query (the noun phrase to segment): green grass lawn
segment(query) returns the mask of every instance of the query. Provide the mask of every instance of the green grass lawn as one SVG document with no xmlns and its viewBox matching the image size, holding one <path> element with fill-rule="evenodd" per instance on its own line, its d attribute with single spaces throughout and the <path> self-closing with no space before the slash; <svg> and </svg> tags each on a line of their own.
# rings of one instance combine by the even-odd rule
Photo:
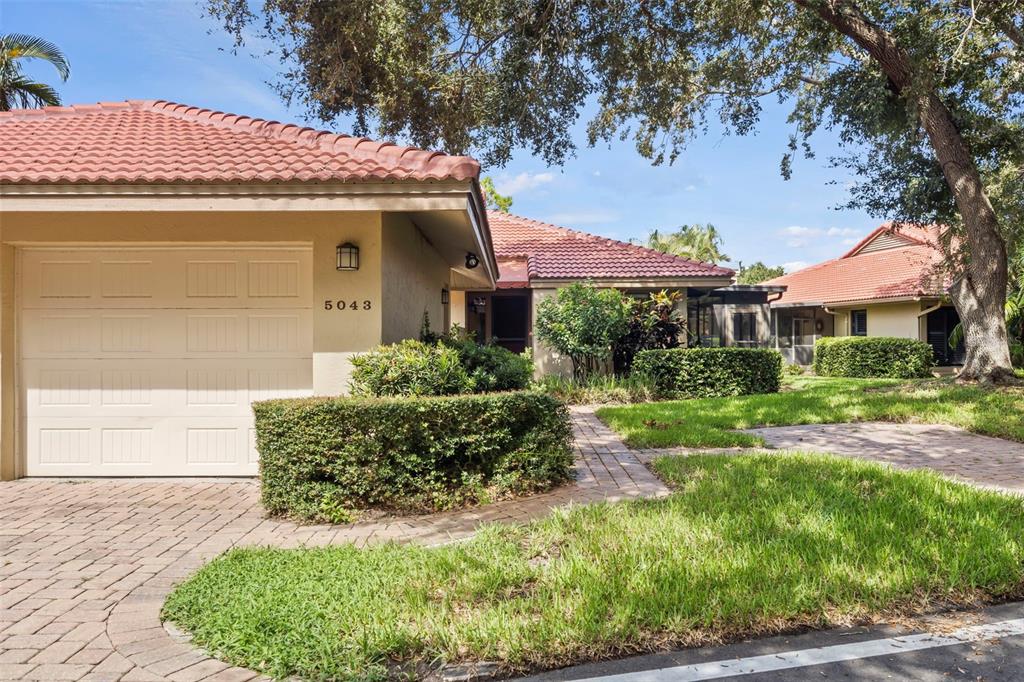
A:
<svg viewBox="0 0 1024 682">
<path fill-rule="evenodd" d="M 500 661 L 507 672 L 808 627 L 820 627 L 941 604 L 1015 597 L 1024 594 L 1024 500 L 953 483 L 930 473 L 896 471 L 868 463 L 811 455 L 748 454 L 660 459 L 654 466 L 676 491 L 665 499 L 569 508 L 523 527 L 487 526 L 471 541 L 432 549 L 391 545 L 361 550 L 349 546 L 306 550 L 238 549 L 218 558 L 176 589 L 164 606 L 164 616 L 194 634 L 195 642 L 228 662 L 282 677 L 294 674 L 306 679 L 381 679 L 398 666 L 430 666 L 442 661 Z"/>
<path fill-rule="evenodd" d="M 644 448 L 681 446 L 698 448 L 711 447 L 747 447 L 764 445 L 760 438 L 732 430 L 763 426 L 848 422 L 870 420 L 950 424 L 980 433 L 1024 442 L 1024 391 L 1020 388 L 991 389 L 957 385 L 950 380 L 930 380 L 910 381 L 797 377 L 788 379 L 781 393 L 734 397 L 676 401 L 601 408 L 597 413 L 600 419 L 622 435 L 630 446 Z"/>
</svg>

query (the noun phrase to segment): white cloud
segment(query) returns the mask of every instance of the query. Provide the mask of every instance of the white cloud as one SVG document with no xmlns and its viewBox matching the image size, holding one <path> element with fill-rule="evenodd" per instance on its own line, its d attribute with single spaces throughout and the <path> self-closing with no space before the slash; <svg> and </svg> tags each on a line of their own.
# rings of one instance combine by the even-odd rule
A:
<svg viewBox="0 0 1024 682">
<path fill-rule="evenodd" d="M 495 179 L 495 188 L 500 194 L 507 195 L 512 195 L 550 183 L 554 180 L 554 174 L 549 172 L 535 173 L 524 172 L 513 176 L 504 175 Z"/>
<path fill-rule="evenodd" d="M 859 231 L 852 228 L 844 228 L 832 227 L 827 230 L 826 234 L 829 236 L 844 236 L 846 237 L 858 235 Z"/>
<path fill-rule="evenodd" d="M 593 172 L 593 176 L 598 177 L 602 176 L 600 170 L 594 170 Z"/>
<path fill-rule="evenodd" d="M 860 241 L 859 240 L 855 238 L 845 238 L 847 239 L 843 239 L 841 243 L 844 245 L 851 246 L 856 244 Z"/>
<path fill-rule="evenodd" d="M 777 231 L 780 236 L 788 237 L 785 244 L 791 248 L 801 248 L 809 246 L 814 239 L 825 237 L 846 237 L 841 242 L 842 244 L 857 243 L 853 236 L 860 234 L 858 230 L 850 228 L 831 227 L 826 229 L 796 225 L 791 225 Z"/>
<path fill-rule="evenodd" d="M 619 219 L 618 214 L 608 211 L 566 211 L 548 215 L 543 219 L 549 222 L 558 225 L 574 226 L 592 224 L 601 224 L 614 222 Z"/>
<path fill-rule="evenodd" d="M 784 271 L 788 273 L 792 272 L 806 268 L 809 264 L 804 261 L 793 261 L 784 263 L 783 264 Z"/>
<path fill-rule="evenodd" d="M 685 191 L 690 192 L 696 191 L 697 187 L 695 185 L 691 184 L 685 187 Z"/>
<path fill-rule="evenodd" d="M 784 235 L 800 237 L 805 236 L 811 236 L 821 234 L 821 230 L 817 228 L 812 228 L 796 225 L 792 225 L 782 228 L 779 232 Z"/>
</svg>

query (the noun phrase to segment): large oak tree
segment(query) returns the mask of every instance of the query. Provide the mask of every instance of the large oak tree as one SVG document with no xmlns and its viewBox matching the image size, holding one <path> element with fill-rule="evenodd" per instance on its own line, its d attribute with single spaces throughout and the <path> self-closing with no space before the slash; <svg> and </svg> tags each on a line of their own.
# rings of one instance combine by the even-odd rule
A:
<svg viewBox="0 0 1024 682">
<path fill-rule="evenodd" d="M 588 127 L 588 143 L 630 136 L 640 153 L 656 162 L 670 161 L 716 117 L 728 130 L 744 135 L 755 128 L 765 96 L 791 102 L 793 133 L 782 161 L 782 174 L 791 173 L 794 154 L 811 155 L 811 136 L 821 125 L 838 129 L 844 152 L 832 161 L 850 166 L 858 179 L 851 191 L 851 203 L 896 220 L 941 221 L 953 226 L 947 261 L 953 301 L 963 321 L 968 351 L 962 378 L 998 382 L 1012 378 L 1003 310 L 1007 284 L 1007 244 L 1017 243 L 1024 220 L 1024 142 L 1021 135 L 1024 85 L 1024 12 L 1020 0 L 447 0 L 265 0 L 258 11 L 247 0 L 206 0 L 208 9 L 240 42 L 254 27 L 279 48 L 285 68 L 279 86 L 283 95 L 305 103 L 311 114 L 327 122 L 350 114 L 361 132 L 408 139 L 417 144 L 476 154 L 487 164 L 504 164 L 516 148 L 524 148 L 551 163 L 560 163 L 575 149 L 571 129 L 589 102 L 597 105 Z"/>
</svg>

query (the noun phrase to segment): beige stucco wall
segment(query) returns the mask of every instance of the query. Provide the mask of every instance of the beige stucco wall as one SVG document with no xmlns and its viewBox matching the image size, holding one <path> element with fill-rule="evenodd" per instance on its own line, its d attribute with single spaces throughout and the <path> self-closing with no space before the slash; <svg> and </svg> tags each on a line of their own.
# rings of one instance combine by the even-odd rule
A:
<svg viewBox="0 0 1024 682">
<path fill-rule="evenodd" d="M 850 336 L 850 310 L 867 309 L 867 335 L 875 337 L 896 337 L 918 339 L 922 338 L 919 316 L 922 309 L 921 303 L 917 301 L 906 301 L 835 309 L 835 336 Z"/>
<path fill-rule="evenodd" d="M 419 337 L 425 311 L 429 316 L 431 328 L 434 332 L 444 332 L 448 327 L 448 307 L 441 303 L 441 290 L 450 286 L 450 267 L 415 225 L 404 214 L 384 213 L 382 219 L 382 328 L 381 333 L 382 343 L 393 343 L 403 339 Z"/>
</svg>

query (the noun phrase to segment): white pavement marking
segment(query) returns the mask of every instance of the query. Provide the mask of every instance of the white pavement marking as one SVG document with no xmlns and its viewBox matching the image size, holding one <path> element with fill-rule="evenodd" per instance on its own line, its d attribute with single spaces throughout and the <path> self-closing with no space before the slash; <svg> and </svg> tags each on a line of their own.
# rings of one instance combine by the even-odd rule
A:
<svg viewBox="0 0 1024 682">
<path fill-rule="evenodd" d="M 987 624 L 964 627 L 947 634 L 925 633 L 846 644 L 719 661 L 694 664 L 590 678 L 576 682 L 600 681 L 605 682 L 687 682 L 782 670 L 888 655 L 948 646 L 987 639 L 1024 634 L 1024 618 Z"/>
</svg>

